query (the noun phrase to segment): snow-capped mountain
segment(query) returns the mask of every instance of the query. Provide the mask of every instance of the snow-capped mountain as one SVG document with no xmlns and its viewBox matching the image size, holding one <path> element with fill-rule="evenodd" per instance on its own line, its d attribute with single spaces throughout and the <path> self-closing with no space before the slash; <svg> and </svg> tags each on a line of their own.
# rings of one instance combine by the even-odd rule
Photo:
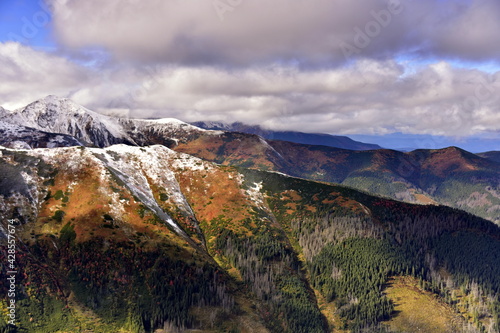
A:
<svg viewBox="0 0 500 333">
<path fill-rule="evenodd" d="M 125 133 L 115 118 L 102 115 L 87 109 L 75 103 L 68 99 L 56 97 L 51 95 L 30 104 L 25 107 L 12 111 L 3 110 L 0 115 L 0 120 L 11 123 L 31 127 L 38 130 L 55 133 L 59 133 L 73 136 L 87 145 L 94 145 L 100 147 L 121 143 L 134 144 L 133 140 Z"/>
<path fill-rule="evenodd" d="M 30 221 L 40 214 L 40 200 L 47 196 L 46 185 L 57 182 L 52 177 L 59 172 L 42 172 L 35 169 L 41 165 L 45 165 L 48 170 L 64 170 L 70 178 L 64 192 L 68 193 L 77 192 L 83 193 L 82 189 L 75 189 L 76 184 L 86 177 L 95 182 L 99 194 L 108 201 L 110 213 L 114 219 L 121 220 L 126 213 L 126 207 L 131 203 L 120 198 L 117 192 L 107 189 L 107 184 L 116 183 L 116 187 L 120 186 L 147 209 L 153 212 L 165 225 L 169 227 L 181 237 L 188 238 L 186 234 L 160 205 L 152 188 L 161 189 L 170 200 L 161 203 L 164 207 L 170 203 L 186 216 L 190 217 L 191 221 L 196 221 L 194 214 L 182 193 L 178 182 L 172 169 L 180 167 L 198 169 L 200 165 L 204 165 L 203 170 L 212 168 L 209 163 L 185 154 L 175 152 L 163 146 L 135 147 L 121 144 L 108 147 L 104 149 L 98 148 L 71 147 L 48 149 L 35 149 L 24 152 L 25 158 L 34 161 L 15 170 L 9 170 L 12 174 L 10 178 L 16 180 L 17 186 L 6 186 L 4 196 L 0 201 L 0 216 L 7 216 L 17 209 L 20 217 L 26 221 Z M 19 148 L 11 150 L 2 147 L 0 155 L 1 166 L 6 167 L 10 161 L 8 156 L 16 156 Z M 22 194 L 22 210 L 19 210 L 19 195 L 15 195 L 15 191 Z"/>
<path fill-rule="evenodd" d="M 0 109 L 0 120 L 10 124 L 29 127 L 41 131 L 72 136 L 87 146 L 106 147 L 116 144 L 122 144 L 143 146 L 155 144 L 162 144 L 169 147 L 174 146 L 181 142 L 196 138 L 203 133 L 217 134 L 221 131 L 208 131 L 183 122 L 179 120 L 169 118 L 152 120 L 116 118 L 103 115 L 90 110 L 75 103 L 68 99 L 51 95 L 30 104 L 25 107 L 12 111 Z M 28 142 L 26 145 L 32 146 Z"/>
<path fill-rule="evenodd" d="M 137 145 L 144 146 L 158 144 L 164 145 L 171 148 L 176 146 L 180 143 L 186 143 L 190 141 L 206 135 L 210 136 L 222 134 L 224 132 L 218 131 L 214 131 L 202 129 L 174 118 L 150 119 L 123 119 L 124 118 L 118 120 L 122 127 L 122 130 L 126 132 L 133 140 Z"/>
<path fill-rule="evenodd" d="M 50 133 L 42 131 L 32 128 L 15 124 L 4 122 L 6 121 L 0 121 L 0 145 L 5 147 L 17 149 L 49 148 L 76 146 L 82 146 L 82 143 L 70 135 Z"/>
</svg>

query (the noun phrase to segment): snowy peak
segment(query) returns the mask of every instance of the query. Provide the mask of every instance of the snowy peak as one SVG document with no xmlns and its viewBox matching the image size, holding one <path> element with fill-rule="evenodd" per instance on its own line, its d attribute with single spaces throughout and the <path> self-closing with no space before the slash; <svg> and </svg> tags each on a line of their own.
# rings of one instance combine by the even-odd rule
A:
<svg viewBox="0 0 500 333">
<path fill-rule="evenodd" d="M 136 146 L 145 146 L 155 144 L 161 144 L 171 148 L 180 142 L 184 142 L 203 135 L 218 135 L 222 132 L 205 130 L 173 118 L 153 119 L 130 119 L 110 117 L 97 113 L 75 103 L 68 99 L 50 95 L 14 111 L 0 110 L 0 120 L 17 125 L 26 126 L 41 131 L 72 136 L 87 146 L 106 147 L 116 144 L 124 144 Z"/>
<path fill-rule="evenodd" d="M 192 125 L 205 129 L 222 130 L 229 131 L 233 131 L 234 129 L 234 124 L 238 124 L 239 123 L 230 124 L 222 122 L 212 121 L 200 121 L 196 122 L 193 122 Z"/>
<path fill-rule="evenodd" d="M 60 98 L 54 95 L 50 95 L 46 97 L 31 103 L 25 107 L 14 111 L 28 118 L 33 117 L 35 114 L 41 121 L 40 126 L 46 126 L 50 124 L 43 121 L 57 120 L 61 113 L 70 116 L 81 116 L 87 114 L 94 116 L 98 115 L 97 114 L 83 107 L 78 105 L 70 100 L 65 98 Z"/>
<path fill-rule="evenodd" d="M 132 122 L 136 126 L 140 128 L 150 127 L 166 130 L 182 130 L 188 132 L 209 132 L 209 131 L 187 123 L 177 119 L 173 118 L 161 118 L 159 119 L 132 119 L 128 122 Z"/>
<path fill-rule="evenodd" d="M 4 112 L 1 116 L 2 120 L 15 124 L 23 125 L 47 132 L 64 134 L 73 136 L 88 145 L 92 145 L 102 147 L 120 143 L 135 144 L 123 130 L 117 119 L 99 114 L 85 108 L 71 101 L 71 100 L 51 95 L 34 102 L 24 107 L 11 112 Z"/>
</svg>

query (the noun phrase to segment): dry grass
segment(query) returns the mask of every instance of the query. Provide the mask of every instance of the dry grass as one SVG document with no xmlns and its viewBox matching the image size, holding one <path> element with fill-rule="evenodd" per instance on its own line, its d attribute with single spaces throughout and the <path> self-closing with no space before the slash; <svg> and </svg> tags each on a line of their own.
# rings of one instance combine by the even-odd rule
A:
<svg viewBox="0 0 500 333">
<path fill-rule="evenodd" d="M 210 172 L 204 174 L 197 172 L 193 172 L 189 170 L 179 171 L 178 175 L 179 183 L 183 193 L 193 209 L 194 212 L 207 239 L 209 248 L 212 246 L 216 238 L 214 237 L 220 230 L 225 229 L 231 230 L 238 234 L 252 236 L 252 231 L 248 229 L 244 222 L 245 219 L 254 219 L 249 209 L 244 209 L 241 207 L 251 207 L 254 205 L 245 195 L 239 184 L 237 174 L 224 168 L 218 168 Z M 253 222 L 250 227 L 255 225 Z"/>
<path fill-rule="evenodd" d="M 149 210 L 144 210 L 142 218 L 139 212 L 142 206 L 140 202 L 136 201 L 132 193 L 125 187 L 117 183 L 112 176 L 104 185 L 100 179 L 99 170 L 95 165 L 82 165 L 81 172 L 71 173 L 61 170 L 55 178 L 54 185 L 47 188 L 53 196 L 42 204 L 38 218 L 39 223 L 35 224 L 28 231 L 33 235 L 37 234 L 43 237 L 54 235 L 58 236 L 60 229 L 69 221 L 74 227 L 78 242 L 84 242 L 96 237 L 107 239 L 111 237 L 116 241 L 129 241 L 136 238 L 139 233 L 143 235 L 142 239 L 151 242 L 168 242 L 183 246 L 186 242 L 166 226 L 161 223 L 154 225 L 149 222 L 155 217 Z M 107 214 L 113 215 L 112 210 L 113 203 L 109 196 L 109 188 L 114 188 L 124 200 L 123 205 L 124 212 L 118 216 L 113 216 L 113 228 L 102 227 L 105 223 L 103 216 Z M 54 195 L 58 190 L 67 193 L 68 200 L 64 202 L 59 199 L 55 199 Z M 52 217 L 57 210 L 62 210 L 65 214 L 61 222 L 55 221 Z M 35 237 L 26 237 L 33 241 Z"/>
<path fill-rule="evenodd" d="M 460 317 L 447 305 L 439 300 L 432 294 L 418 288 L 416 279 L 409 277 L 396 277 L 391 279 L 385 292 L 390 299 L 395 303 L 395 309 L 396 313 L 391 320 L 384 322 L 397 332 L 417 332 L 434 333 L 455 332 L 455 325 L 460 323 Z"/>
<path fill-rule="evenodd" d="M 432 170 L 434 174 L 440 177 L 445 177 L 450 172 L 465 172 L 469 171 L 478 170 L 477 166 L 471 164 L 469 160 L 465 157 L 463 155 L 461 151 L 455 148 L 451 147 L 446 149 L 432 151 L 431 157 L 427 159 L 423 165 L 424 169 Z"/>
<path fill-rule="evenodd" d="M 432 199 L 427 196 L 426 196 L 422 194 L 414 194 L 415 198 L 417 201 L 419 203 L 429 205 L 427 204 L 437 205 L 438 203 Z"/>
<path fill-rule="evenodd" d="M 267 155 L 268 151 L 268 146 L 259 141 L 257 136 L 240 135 L 234 134 L 237 137 L 229 136 L 233 139 L 228 141 L 227 138 L 220 136 L 202 136 L 194 140 L 179 144 L 174 149 L 175 151 L 189 154 L 203 159 L 208 161 L 217 162 L 224 165 L 237 165 L 243 162 L 251 161 L 253 166 L 257 166 L 261 169 L 275 170 L 276 168 L 274 164 Z"/>
<path fill-rule="evenodd" d="M 328 303 L 324 297 L 323 297 L 319 291 L 315 290 L 314 291 L 317 300 L 318 306 L 321 312 L 326 319 L 329 327 L 328 330 L 329 333 L 346 333 L 348 332 L 334 327 L 339 325 L 341 321 L 339 316 L 335 313 L 337 309 L 336 308 L 333 302 Z"/>
</svg>

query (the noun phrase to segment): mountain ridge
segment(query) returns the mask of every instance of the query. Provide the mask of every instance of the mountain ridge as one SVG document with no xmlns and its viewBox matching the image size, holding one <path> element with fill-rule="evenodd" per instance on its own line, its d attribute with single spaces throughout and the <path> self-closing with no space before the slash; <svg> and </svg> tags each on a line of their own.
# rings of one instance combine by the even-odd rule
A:
<svg viewBox="0 0 500 333">
<path fill-rule="evenodd" d="M 189 134 L 193 132 L 209 132 L 203 129 L 198 128 L 173 118 L 153 119 L 135 119 L 111 117 L 97 113 L 75 103 L 68 99 L 50 95 L 13 111 L 0 110 L 0 120 L 11 123 L 44 131 L 72 136 L 89 146 L 93 146 L 101 148 L 115 144 L 126 144 L 134 146 L 156 144 L 147 138 L 148 132 L 154 133 L 153 141 L 161 135 L 162 130 L 174 134 L 180 132 Z"/>
<path fill-rule="evenodd" d="M 498 151 L 488 151 L 490 152 L 486 152 L 475 154 L 477 155 L 484 158 L 489 159 L 496 162 L 500 163 L 500 152 Z"/>
<path fill-rule="evenodd" d="M 70 146 L 83 146 L 83 144 L 72 136 L 64 134 L 53 133 L 42 131 L 32 128 L 15 124 L 5 122 L 0 120 L 0 145 L 10 148 L 28 149 L 39 148 L 50 148 Z"/>
<path fill-rule="evenodd" d="M 198 127 L 213 130 L 220 130 L 240 132 L 258 135 L 268 140 L 276 140 L 287 141 L 304 144 L 330 146 L 330 147 L 354 150 L 368 150 L 383 149 L 379 145 L 360 142 L 352 139 L 346 136 L 337 136 L 328 134 L 308 133 L 293 131 L 283 131 L 267 130 L 258 125 L 247 125 L 240 122 L 235 122 L 230 124 L 218 122 L 207 122 L 200 121 L 191 123 Z"/>
<path fill-rule="evenodd" d="M 25 107 L 12 111 L 2 112 L 1 116 L 4 121 L 13 122 L 22 125 L 28 126 L 39 130 L 70 135 L 86 143 L 87 145 L 92 144 L 99 146 L 106 146 L 118 143 L 133 143 L 117 126 L 115 118 L 99 114 L 83 107 L 67 99 L 51 95 L 31 103 Z"/>
</svg>

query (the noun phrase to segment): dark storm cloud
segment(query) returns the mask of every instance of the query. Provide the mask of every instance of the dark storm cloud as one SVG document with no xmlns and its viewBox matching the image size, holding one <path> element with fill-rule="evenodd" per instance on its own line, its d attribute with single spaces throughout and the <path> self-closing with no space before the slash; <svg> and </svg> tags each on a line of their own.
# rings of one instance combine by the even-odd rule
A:
<svg viewBox="0 0 500 333">
<path fill-rule="evenodd" d="M 474 60 L 499 59 L 500 55 L 500 4 L 494 0 L 457 0 L 453 1 L 431 0 L 277 0 L 273 1 L 257 0 L 218 0 L 212 1 L 182 0 L 110 0 L 105 2 L 98 0 L 53 0 L 54 12 L 54 25 L 60 42 L 71 47 L 103 46 L 119 58 L 147 61 L 160 61 L 181 64 L 207 64 L 242 65 L 280 61 L 289 61 L 312 65 L 339 64 L 357 57 L 390 58 L 397 54 L 409 53 Z"/>
</svg>

